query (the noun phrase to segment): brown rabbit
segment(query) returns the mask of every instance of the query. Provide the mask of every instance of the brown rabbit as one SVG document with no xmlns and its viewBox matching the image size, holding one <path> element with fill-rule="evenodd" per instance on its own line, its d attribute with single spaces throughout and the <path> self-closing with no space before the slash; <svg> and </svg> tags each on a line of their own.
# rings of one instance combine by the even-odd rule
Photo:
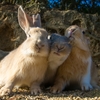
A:
<svg viewBox="0 0 100 100">
<path fill-rule="evenodd" d="M 54 33 L 54 34 L 51 35 L 49 40 L 50 42 L 51 47 L 50 45 L 51 48 L 50 49 L 49 59 L 48 57 L 49 67 L 47 69 L 45 77 L 44 83 L 49 83 L 50 84 L 51 82 L 51 85 L 53 81 L 56 73 L 57 68 L 64 62 L 69 55 L 71 51 L 71 45 L 69 43 L 70 41 L 67 37 L 59 35 L 59 34 Z"/>
<path fill-rule="evenodd" d="M 6 95 L 7 94 L 11 92 L 14 86 L 18 86 L 25 85 L 29 86 L 30 88 L 31 93 L 37 94 L 37 93 L 41 92 L 40 85 L 44 78 L 45 73 L 48 66 L 48 62 L 49 46 L 47 36 L 48 38 L 48 34 L 46 30 L 42 28 L 36 27 L 34 27 L 34 19 L 33 19 L 25 13 L 22 7 L 20 6 L 18 9 L 18 18 L 19 24 L 21 27 L 25 32 L 27 36 L 27 39 L 16 49 L 12 51 L 2 60 L 1 59 L 0 66 L 0 96 Z M 36 24 L 39 25 L 41 24 Z"/>
<path fill-rule="evenodd" d="M 77 82 L 79 83 L 82 90 L 89 90 L 93 89 L 93 86 L 91 84 L 91 75 L 92 61 L 91 54 L 88 46 L 88 42 L 85 36 L 83 35 L 82 30 L 81 28 L 76 25 L 74 25 L 70 26 L 70 27 L 66 29 L 65 34 L 66 37 L 70 37 L 73 38 L 72 41 L 72 50 L 70 54 L 63 64 L 59 67 L 57 73 L 54 85 L 51 89 L 51 90 L 53 93 L 60 92 L 65 88 L 65 86 L 71 85 L 69 84 L 73 82 Z"/>
</svg>

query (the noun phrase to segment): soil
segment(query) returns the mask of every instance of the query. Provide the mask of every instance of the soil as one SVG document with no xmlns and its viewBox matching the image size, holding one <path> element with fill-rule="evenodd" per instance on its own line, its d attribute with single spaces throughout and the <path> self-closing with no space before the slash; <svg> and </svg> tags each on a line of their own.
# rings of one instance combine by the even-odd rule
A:
<svg viewBox="0 0 100 100">
<path fill-rule="evenodd" d="M 37 95 L 31 95 L 28 89 L 20 89 L 16 90 L 13 90 L 13 92 L 11 94 L 7 96 L 3 96 L 0 100 L 100 100 L 100 91 L 98 90 L 84 91 L 79 90 L 75 90 L 69 91 L 71 90 L 65 91 L 64 91 L 61 93 L 54 94 L 50 93 L 48 89 L 47 90 L 43 90 L 43 92 L 41 94 Z"/>
</svg>

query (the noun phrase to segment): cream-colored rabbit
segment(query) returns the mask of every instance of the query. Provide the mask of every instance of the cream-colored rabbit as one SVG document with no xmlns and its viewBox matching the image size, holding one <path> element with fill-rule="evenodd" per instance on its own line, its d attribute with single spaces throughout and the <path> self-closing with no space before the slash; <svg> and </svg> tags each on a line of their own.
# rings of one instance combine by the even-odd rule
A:
<svg viewBox="0 0 100 100">
<path fill-rule="evenodd" d="M 9 52 L 1 50 L 0 51 L 0 60 L 2 60 L 5 56 L 9 54 Z"/>
<path fill-rule="evenodd" d="M 69 55 L 71 51 L 71 45 L 69 43 L 70 41 L 67 37 L 59 35 L 55 33 L 51 35 L 49 40 L 50 42 L 51 47 L 50 45 L 51 48 L 50 49 L 49 59 L 48 57 L 49 67 L 47 69 L 44 82 L 48 84 L 49 83 L 50 84 L 51 82 L 51 85 L 53 81 L 56 73 L 57 68 L 64 62 Z"/>
<path fill-rule="evenodd" d="M 51 89 L 51 92 L 55 93 L 57 92 L 61 92 L 65 87 L 66 86 L 70 85 L 71 82 L 77 82 L 79 83 L 82 90 L 89 90 L 93 89 L 93 87 L 91 83 L 91 77 L 92 61 L 91 54 L 88 46 L 88 42 L 86 38 L 82 32 L 82 29 L 76 25 L 74 25 L 70 26 L 70 27 L 66 29 L 65 34 L 66 37 L 70 37 L 73 38 L 72 41 L 72 50 L 70 54 L 63 64 L 59 67 L 57 73 L 54 85 Z"/>
<path fill-rule="evenodd" d="M 6 95 L 7 94 L 11 92 L 14 86 L 17 86 L 26 85 L 30 87 L 30 90 L 32 94 L 36 94 L 40 92 L 41 92 L 40 85 L 44 78 L 44 76 L 48 66 L 48 59 L 49 49 L 48 38 L 48 34 L 46 30 L 42 28 L 36 27 L 34 27 L 34 19 L 27 15 L 24 11 L 22 7 L 20 6 L 18 9 L 18 18 L 19 24 L 21 27 L 25 32 L 27 36 L 27 39 L 16 49 L 12 51 L 2 60 L 1 59 L 0 66 L 0 96 Z M 37 24 L 37 26 L 39 25 L 41 24 Z"/>
</svg>

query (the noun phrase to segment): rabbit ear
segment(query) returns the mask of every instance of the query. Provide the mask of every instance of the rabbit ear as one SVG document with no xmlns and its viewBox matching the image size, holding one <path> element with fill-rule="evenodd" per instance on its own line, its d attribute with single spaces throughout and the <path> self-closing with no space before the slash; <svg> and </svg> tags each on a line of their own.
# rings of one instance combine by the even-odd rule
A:
<svg viewBox="0 0 100 100">
<path fill-rule="evenodd" d="M 21 5 L 18 9 L 18 21 L 20 26 L 25 32 L 26 34 L 29 29 L 30 26 L 31 28 L 32 24 L 32 19 L 29 15 L 25 13 L 22 7 Z"/>
<path fill-rule="evenodd" d="M 37 14 L 32 16 L 33 20 L 33 23 L 34 27 L 41 27 L 41 19 L 40 14 Z"/>
</svg>

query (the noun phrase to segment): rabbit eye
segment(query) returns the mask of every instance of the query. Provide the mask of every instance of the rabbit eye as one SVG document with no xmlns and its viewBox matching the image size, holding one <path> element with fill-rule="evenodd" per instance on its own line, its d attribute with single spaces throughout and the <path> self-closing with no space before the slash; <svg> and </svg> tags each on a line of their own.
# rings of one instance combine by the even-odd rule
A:
<svg viewBox="0 0 100 100">
<path fill-rule="evenodd" d="M 82 31 L 83 34 L 85 34 L 85 31 Z"/>
<path fill-rule="evenodd" d="M 27 37 L 31 37 L 31 35 L 29 34 L 27 34 Z"/>
</svg>

